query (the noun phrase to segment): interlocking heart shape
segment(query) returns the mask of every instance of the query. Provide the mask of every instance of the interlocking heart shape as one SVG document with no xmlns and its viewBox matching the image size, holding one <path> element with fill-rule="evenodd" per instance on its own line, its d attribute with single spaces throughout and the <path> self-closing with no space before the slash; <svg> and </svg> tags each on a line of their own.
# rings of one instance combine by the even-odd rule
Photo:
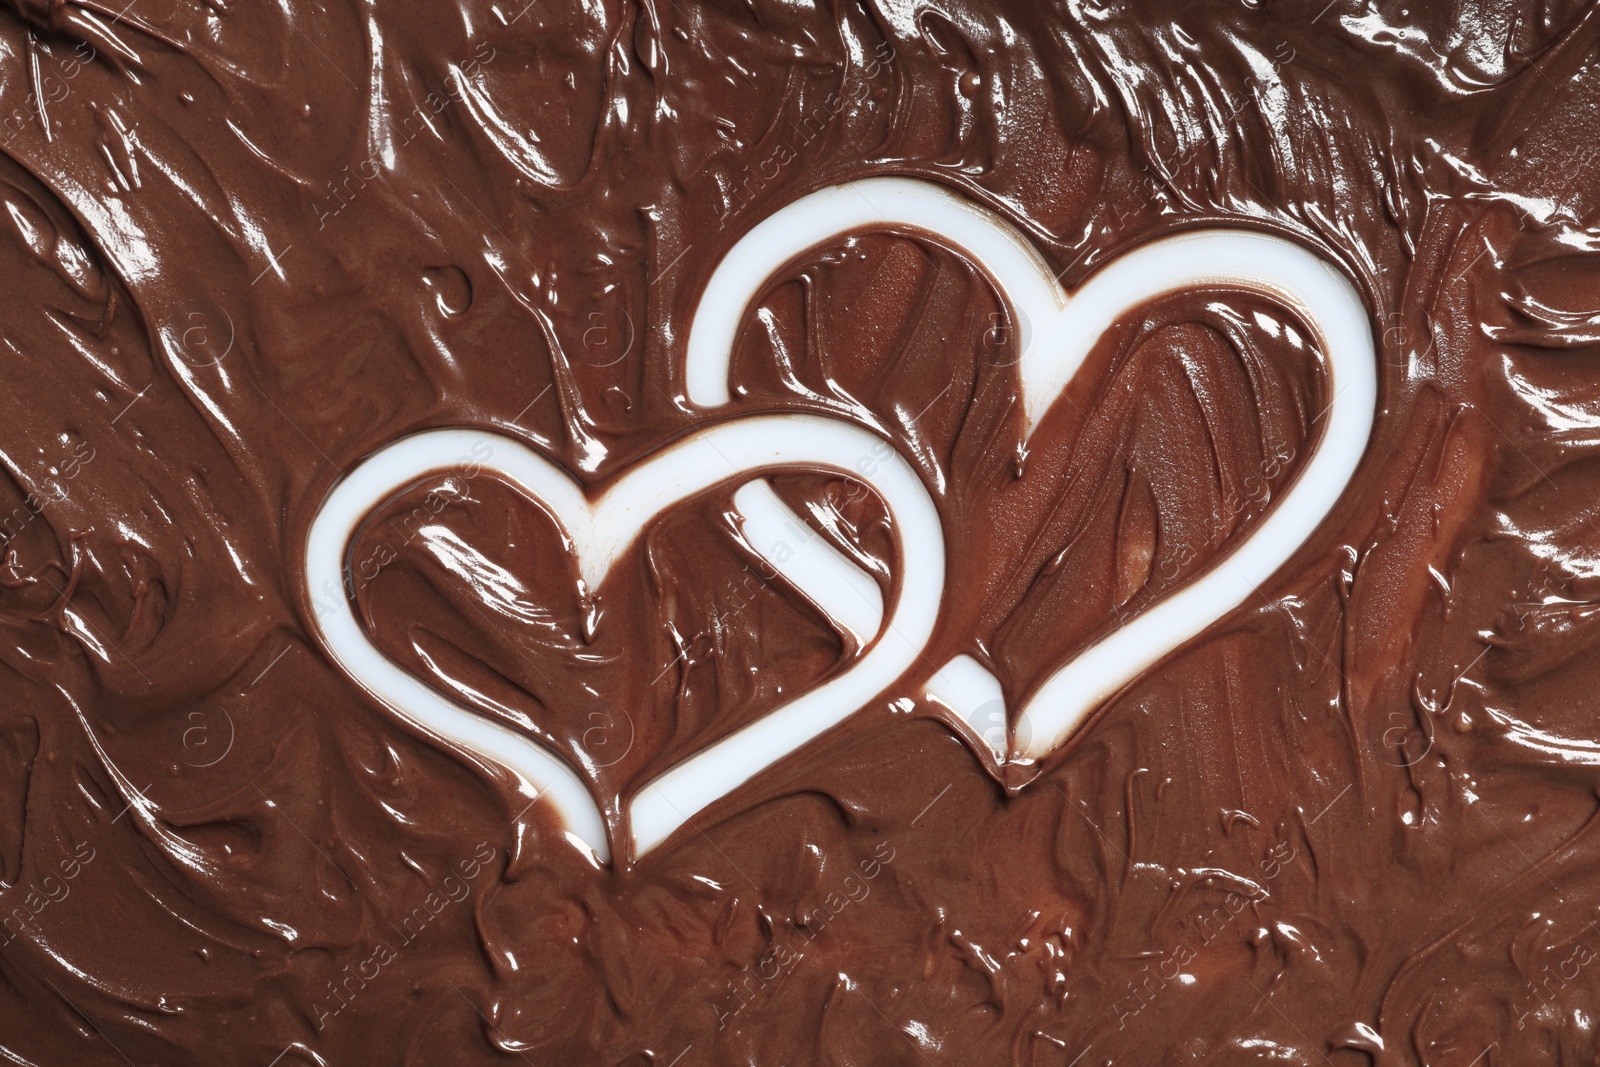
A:
<svg viewBox="0 0 1600 1067">
<path fill-rule="evenodd" d="M 346 579 L 351 542 L 367 514 L 399 491 L 462 455 L 504 478 L 549 512 L 571 540 L 585 584 L 598 591 L 614 563 L 665 508 L 721 483 L 744 481 L 734 497 L 743 540 L 841 628 L 853 631 L 863 652 L 850 668 L 670 769 L 640 790 L 627 809 L 635 855 L 650 851 L 701 810 L 830 729 L 907 677 L 936 628 L 947 567 L 939 514 L 917 472 L 879 435 L 845 419 L 780 412 L 716 421 L 638 465 L 595 500 L 566 472 L 513 437 L 467 428 L 425 432 L 383 447 L 334 487 L 313 522 L 307 542 L 306 581 L 317 612 L 315 628 L 330 655 L 380 701 L 411 724 L 468 756 L 511 770 L 533 792 L 555 801 L 571 835 L 605 859 L 611 845 L 600 809 L 577 769 L 544 744 L 455 703 L 383 655 L 367 637 L 353 610 Z M 1016 758 L 1038 759 L 1061 745 L 1094 709 L 1187 640 L 1241 604 L 1308 539 L 1342 495 L 1365 450 L 1376 411 L 1377 381 L 1371 321 L 1356 289 L 1332 264 L 1287 239 L 1235 228 L 1195 231 L 1148 243 L 1109 262 L 1076 292 L 1065 292 L 1030 242 L 995 213 L 928 181 L 877 177 L 823 189 L 776 211 L 741 238 L 718 265 L 697 308 L 687 344 L 686 389 L 690 402 L 709 415 L 729 407 L 731 360 L 740 324 L 776 271 L 806 252 L 852 232 L 871 229 L 915 230 L 965 256 L 989 277 L 1018 320 L 1024 433 L 1030 435 L 1073 378 L 1100 336 L 1121 316 L 1165 293 L 1203 285 L 1249 290 L 1277 298 L 1318 334 L 1331 377 L 1325 426 L 1298 478 L 1244 542 L 1204 574 L 1060 666 L 1026 699 L 1012 735 Z M 770 556 L 759 547 L 791 517 L 763 476 L 784 471 L 834 471 L 867 484 L 892 516 L 902 574 L 893 604 L 884 607 L 876 583 L 818 537 L 797 558 Z M 999 685 L 974 661 L 960 657 L 922 684 L 961 713 Z"/>
</svg>

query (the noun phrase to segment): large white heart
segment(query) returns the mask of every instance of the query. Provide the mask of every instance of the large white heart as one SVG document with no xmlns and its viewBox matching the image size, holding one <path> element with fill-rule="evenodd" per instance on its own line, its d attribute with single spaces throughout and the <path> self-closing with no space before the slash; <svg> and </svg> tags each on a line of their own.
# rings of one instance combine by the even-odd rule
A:
<svg viewBox="0 0 1600 1067">
<path fill-rule="evenodd" d="M 740 239 L 716 268 L 697 309 L 687 344 L 686 391 L 695 405 L 711 410 L 729 404 L 733 346 L 745 314 L 778 270 L 819 245 L 856 231 L 887 228 L 922 232 L 970 259 L 988 276 L 1019 322 L 1019 366 L 1026 431 L 1030 435 L 1073 378 L 1105 330 L 1135 308 L 1170 292 L 1204 285 L 1256 291 L 1280 300 L 1314 330 L 1328 359 L 1331 399 L 1322 432 L 1297 480 L 1251 535 L 1205 575 L 1170 595 L 1059 667 L 1026 701 L 1002 758 L 1037 760 L 1064 743 L 1091 712 L 1185 642 L 1240 605 L 1310 537 L 1344 492 L 1367 446 L 1376 411 L 1377 373 L 1371 321 L 1357 289 L 1331 264 L 1290 240 L 1254 231 L 1216 228 L 1195 231 L 1145 244 L 1109 262 L 1075 293 L 1063 289 L 1033 245 L 996 213 L 926 180 L 877 177 L 830 187 L 801 198 L 764 220 Z M 964 655 L 944 667 L 930 683 L 929 693 L 963 715 L 992 706 L 1000 684 L 977 663 Z M 981 735 L 984 724 L 968 723 Z"/>
<path fill-rule="evenodd" d="M 861 655 L 847 670 L 677 765 L 651 783 L 628 807 L 635 852 L 640 856 L 670 835 L 690 816 L 837 724 L 899 678 L 924 649 L 937 619 L 945 571 L 944 545 L 936 507 L 915 471 L 880 437 L 840 420 L 794 413 L 734 419 L 699 431 L 636 466 L 593 501 L 567 472 L 514 438 L 465 428 L 424 432 L 392 443 L 361 463 L 335 486 L 314 518 L 308 538 L 305 575 L 319 635 L 332 657 L 371 694 L 415 727 L 472 757 L 513 771 L 531 796 L 545 796 L 556 804 L 570 834 L 605 860 L 610 851 L 605 821 L 585 782 L 565 760 L 540 742 L 450 700 L 386 657 L 366 636 L 348 595 L 349 549 L 361 525 L 375 508 L 421 478 L 455 463 L 493 472 L 545 510 L 569 539 L 587 589 L 598 593 L 614 563 L 665 508 L 721 483 L 745 482 L 733 497 L 744 541 L 802 593 L 829 606 L 831 620 L 854 633 Z M 901 572 L 923 577 L 895 583 L 896 601 L 885 611 L 877 584 L 819 537 L 782 536 L 788 511 L 760 474 L 788 469 L 837 472 L 867 484 L 885 504 L 896 532 Z M 780 541 L 793 554 L 764 551 Z"/>
</svg>

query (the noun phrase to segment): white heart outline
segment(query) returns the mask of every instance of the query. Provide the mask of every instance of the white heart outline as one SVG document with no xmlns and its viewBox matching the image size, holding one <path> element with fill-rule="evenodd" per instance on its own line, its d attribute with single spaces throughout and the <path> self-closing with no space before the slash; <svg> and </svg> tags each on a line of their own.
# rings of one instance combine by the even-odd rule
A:
<svg viewBox="0 0 1600 1067">
<path fill-rule="evenodd" d="M 458 704 L 388 658 L 365 636 L 346 586 L 348 551 L 360 528 L 375 508 L 460 454 L 511 483 L 550 515 L 570 540 L 588 589 L 598 592 L 614 563 L 666 507 L 719 484 L 782 469 L 831 470 L 869 485 L 887 508 L 896 529 L 901 572 L 937 575 L 933 581 L 895 583 L 898 594 L 873 640 L 844 671 L 686 759 L 645 785 L 628 806 L 635 856 L 642 856 L 702 809 L 848 717 L 899 678 L 921 653 L 933 630 L 943 593 L 944 545 L 936 507 L 917 473 L 880 436 L 841 420 L 802 414 L 771 414 L 730 420 L 699 430 L 629 469 L 593 501 L 569 473 L 522 442 L 492 431 L 454 428 L 421 432 L 391 443 L 364 460 L 331 488 L 313 520 L 306 541 L 305 577 L 314 612 L 314 628 L 331 657 L 372 696 L 416 728 L 472 759 L 492 762 L 516 775 L 525 795 L 551 798 L 564 819 L 569 838 L 605 861 L 611 853 L 603 813 L 574 767 L 544 743 Z M 860 469 L 863 456 L 875 460 L 870 474 Z"/>
<path fill-rule="evenodd" d="M 1327 424 L 1298 480 L 1255 532 L 1212 570 L 1065 663 L 1037 689 L 1018 718 L 1034 741 L 1021 757 L 1042 758 L 1070 736 L 1090 712 L 1162 658 L 1236 607 L 1307 540 L 1341 496 L 1364 452 L 1376 409 L 1376 359 L 1366 307 L 1347 278 L 1326 261 L 1289 240 L 1253 231 L 1213 229 L 1162 239 L 1115 258 L 1073 294 L 1060 287 L 1031 243 L 1000 216 L 929 181 L 878 177 L 820 190 L 788 205 L 744 235 L 719 263 L 702 297 L 688 339 L 685 381 L 690 400 L 704 409 L 726 406 L 734 341 L 751 304 L 783 264 L 851 231 L 879 228 L 918 230 L 971 258 L 1019 316 L 1025 434 L 1031 434 L 1106 328 L 1132 308 L 1166 293 L 1208 284 L 1263 292 L 1296 311 L 1320 337 L 1332 380 Z M 564 501 L 558 523 L 603 542 L 611 494 L 688 451 L 720 450 L 710 439 L 735 427 L 758 434 L 814 423 L 820 434 L 854 436 L 858 457 L 883 441 L 862 429 L 819 416 L 768 415 L 735 420 L 691 437 L 635 468 L 592 504 L 566 472 L 514 439 L 484 431 L 442 430 L 416 435 L 382 448 L 328 494 L 307 538 L 307 580 L 324 646 L 373 695 L 414 725 L 464 753 L 509 769 L 536 795 L 550 794 L 578 839 L 604 858 L 607 841 L 600 809 L 571 765 L 538 742 L 459 706 L 390 662 L 367 642 L 343 593 L 344 553 L 365 515 L 400 489 L 441 466 L 442 456 L 480 441 L 500 446 L 517 462 L 497 470 L 547 508 L 538 487 Z M 868 654 L 838 677 L 673 767 L 641 789 L 628 808 L 637 856 L 656 846 L 696 812 L 850 715 L 908 668 L 933 630 L 945 576 L 942 533 L 936 509 L 911 467 L 891 448 L 902 555 L 901 597 Z M 703 488 L 761 468 L 828 466 L 869 484 L 890 504 L 882 486 L 849 463 L 774 447 L 772 438 L 742 443 L 756 453 L 791 457 L 715 476 Z M 596 589 L 616 557 L 665 503 L 638 520 L 634 534 L 579 561 Z M 888 635 L 904 650 L 886 669 L 855 677 Z M 934 552 L 909 553 L 905 541 L 919 529 L 935 531 Z M 932 604 L 903 624 L 908 589 Z M 1259 540 L 1270 543 L 1266 553 L 1244 551 Z M 800 721 L 816 705 L 816 719 Z"/>
<path fill-rule="evenodd" d="M 1338 267 L 1293 241 L 1253 230 L 1211 227 L 1147 242 L 1105 263 L 1074 293 L 1060 285 L 1035 246 L 999 214 L 928 180 L 879 176 L 827 187 L 786 205 L 744 234 L 717 265 L 697 307 L 686 346 L 685 388 L 691 402 L 703 411 L 729 405 L 732 353 L 748 310 L 780 268 L 819 246 L 852 233 L 886 228 L 921 232 L 970 259 L 983 271 L 1019 319 L 1019 364 L 1025 420 L 1024 443 L 1061 395 L 1107 328 L 1141 304 L 1175 291 L 1207 286 L 1242 289 L 1270 296 L 1297 313 L 1318 336 L 1328 362 L 1330 400 L 1322 433 L 1289 492 L 1272 507 L 1256 530 L 1201 577 L 1160 600 L 1059 667 L 1028 697 L 1010 737 L 1028 739 L 1018 761 L 1037 761 L 1065 743 L 1094 711 L 1161 660 L 1240 606 L 1307 542 L 1346 490 L 1366 451 L 1377 410 L 1377 363 L 1371 318 L 1357 289 Z"/>
</svg>

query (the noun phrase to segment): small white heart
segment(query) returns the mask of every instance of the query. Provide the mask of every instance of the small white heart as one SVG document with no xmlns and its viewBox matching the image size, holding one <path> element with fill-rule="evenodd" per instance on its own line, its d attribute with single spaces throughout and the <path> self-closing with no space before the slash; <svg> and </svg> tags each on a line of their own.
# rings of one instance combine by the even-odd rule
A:
<svg viewBox="0 0 1600 1067">
<path fill-rule="evenodd" d="M 876 177 L 819 190 L 784 207 L 744 235 L 719 263 L 698 306 L 688 341 L 685 384 L 690 400 L 705 409 L 729 403 L 731 355 L 745 314 L 778 270 L 815 247 L 857 231 L 888 228 L 922 232 L 969 258 L 988 276 L 1017 318 L 1025 434 L 1031 434 L 1071 381 L 1103 333 L 1124 315 L 1164 294 L 1208 284 L 1271 295 L 1295 312 L 1316 332 L 1329 361 L 1331 399 L 1322 436 L 1289 492 L 1247 539 L 1206 573 L 1063 664 L 1026 700 L 1009 745 L 1019 757 L 1037 760 L 1060 746 L 1094 710 L 1170 653 L 1244 602 L 1311 536 L 1343 494 L 1367 446 L 1377 407 L 1377 372 L 1371 320 L 1355 286 L 1330 263 L 1290 240 L 1241 229 L 1204 229 L 1151 242 L 1110 261 L 1075 293 L 1063 289 L 1031 242 L 994 212 L 928 181 Z M 964 716 L 979 737 L 991 732 L 995 684 L 973 676 L 982 666 L 959 656 L 936 675 L 930 692 Z"/>
<path fill-rule="evenodd" d="M 346 587 L 350 546 L 362 523 L 376 507 L 428 474 L 457 463 L 493 472 L 543 508 L 568 536 L 588 590 L 599 591 L 614 563 L 665 508 L 721 483 L 746 480 L 734 497 L 747 543 L 803 593 L 831 607 L 830 617 L 857 634 L 863 653 L 847 670 L 677 765 L 648 784 L 628 807 L 636 855 L 652 849 L 698 811 L 842 721 L 898 679 L 921 653 L 933 631 L 943 590 L 944 544 L 935 505 L 916 473 L 881 437 L 840 420 L 793 414 L 748 417 L 705 428 L 632 468 L 593 501 L 567 472 L 515 439 L 483 430 L 449 429 L 421 433 L 392 443 L 361 463 L 332 489 L 313 521 L 307 541 L 305 574 L 318 633 L 332 657 L 371 694 L 415 727 L 473 758 L 504 767 L 517 775 L 529 793 L 554 800 L 570 833 L 604 860 L 609 853 L 605 822 L 584 781 L 565 760 L 538 741 L 454 702 L 387 658 L 365 635 Z M 900 567 L 926 580 L 896 582 L 897 599 L 885 612 L 877 585 L 802 524 L 784 541 L 794 555 L 769 556 L 773 530 L 783 530 L 785 508 L 759 475 L 783 470 L 832 471 L 866 484 L 886 506 L 897 534 Z"/>
</svg>

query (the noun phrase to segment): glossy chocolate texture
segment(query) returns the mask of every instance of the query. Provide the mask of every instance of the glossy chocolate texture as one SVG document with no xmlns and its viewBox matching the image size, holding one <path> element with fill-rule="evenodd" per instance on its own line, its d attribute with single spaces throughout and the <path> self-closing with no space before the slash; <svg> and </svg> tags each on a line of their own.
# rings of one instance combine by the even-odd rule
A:
<svg viewBox="0 0 1600 1067">
<path fill-rule="evenodd" d="M 194 3 L 11 0 L 0 8 L 1 397 L 0 1058 L 19 1064 L 1025 1064 L 1540 1064 L 1592 1059 L 1599 929 L 1600 640 L 1600 236 L 1593 147 L 1600 142 L 1600 13 L 1582 2 L 889 2 Z M 1327 523 L 1258 595 L 1127 690 L 1043 766 L 995 766 L 920 689 L 950 654 L 977 655 L 1004 683 L 1012 709 L 1061 661 L 1237 546 L 1300 469 L 1328 399 L 1321 352 L 1304 323 L 1260 295 L 1210 290 L 1158 299 L 1116 329 L 1023 451 L 1008 304 L 966 261 L 928 235 L 869 231 L 817 250 L 774 279 L 739 340 L 733 413 L 805 409 L 880 427 L 925 477 L 946 522 L 949 597 L 926 664 L 814 746 L 720 803 L 640 863 L 596 866 L 493 772 L 410 732 L 319 649 L 299 576 L 308 522 L 340 473 L 401 434 L 460 424 L 521 436 L 594 488 L 706 420 L 682 399 L 682 340 L 706 279 L 737 236 L 805 191 L 883 173 L 937 180 L 995 208 L 1032 238 L 1069 288 L 1136 243 L 1209 223 L 1255 226 L 1298 239 L 1344 268 L 1369 301 L 1381 359 L 1381 411 L 1366 463 Z M 638 785 L 860 654 L 734 536 L 727 486 L 677 507 L 586 597 L 550 521 L 504 484 L 442 456 L 441 471 L 379 510 L 352 546 L 350 592 L 379 646 L 452 697 L 542 738 L 582 767 L 612 818 Z M 798 470 L 777 484 L 806 522 L 892 586 L 897 533 L 859 483 Z"/>
</svg>

